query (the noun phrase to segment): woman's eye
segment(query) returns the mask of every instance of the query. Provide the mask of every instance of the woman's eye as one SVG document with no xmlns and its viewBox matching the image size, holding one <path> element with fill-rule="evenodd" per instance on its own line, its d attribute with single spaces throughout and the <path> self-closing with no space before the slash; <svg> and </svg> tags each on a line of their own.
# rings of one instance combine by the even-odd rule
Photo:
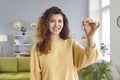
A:
<svg viewBox="0 0 120 80">
<path fill-rule="evenodd" d="M 63 20 L 59 20 L 59 23 L 63 22 L 61 21 Z"/>
<path fill-rule="evenodd" d="M 50 22 L 54 22 L 52 19 Z"/>
</svg>

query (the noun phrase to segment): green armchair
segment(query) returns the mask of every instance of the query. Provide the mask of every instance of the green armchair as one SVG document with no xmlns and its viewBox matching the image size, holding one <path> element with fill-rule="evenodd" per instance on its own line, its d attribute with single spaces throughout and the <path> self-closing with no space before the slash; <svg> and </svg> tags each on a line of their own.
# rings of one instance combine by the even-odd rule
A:
<svg viewBox="0 0 120 80">
<path fill-rule="evenodd" d="M 0 58 L 0 80 L 30 80 L 30 57 L 3 57 L 5 58 Z"/>
</svg>

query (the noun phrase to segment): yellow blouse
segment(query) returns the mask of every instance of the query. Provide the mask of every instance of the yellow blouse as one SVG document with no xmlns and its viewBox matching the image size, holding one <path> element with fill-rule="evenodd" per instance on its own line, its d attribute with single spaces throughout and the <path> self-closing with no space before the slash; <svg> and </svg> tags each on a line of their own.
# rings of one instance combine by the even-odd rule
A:
<svg viewBox="0 0 120 80">
<path fill-rule="evenodd" d="M 97 47 L 93 48 L 92 48 L 88 46 L 85 48 L 83 48 L 83 47 L 79 45 L 79 43 L 72 39 L 68 39 L 64 40 L 61 40 L 58 42 L 52 45 L 52 49 L 50 53 L 48 54 L 43 54 L 40 56 L 36 54 L 40 53 L 41 52 L 37 51 L 35 44 L 32 49 L 31 58 L 31 76 L 32 80 L 78 80 L 78 77 L 77 70 L 87 66 L 91 64 L 96 60 L 98 56 L 98 52 L 96 48 Z"/>
</svg>

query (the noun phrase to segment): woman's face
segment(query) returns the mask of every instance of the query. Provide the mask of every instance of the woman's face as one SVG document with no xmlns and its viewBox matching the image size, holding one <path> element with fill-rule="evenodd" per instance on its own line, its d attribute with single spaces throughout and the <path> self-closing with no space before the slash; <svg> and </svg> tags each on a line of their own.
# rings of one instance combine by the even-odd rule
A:
<svg viewBox="0 0 120 80">
<path fill-rule="evenodd" d="M 62 30 L 63 26 L 63 16 L 60 14 L 53 14 L 50 19 L 49 24 L 49 29 L 51 33 L 51 35 L 59 35 Z"/>
</svg>

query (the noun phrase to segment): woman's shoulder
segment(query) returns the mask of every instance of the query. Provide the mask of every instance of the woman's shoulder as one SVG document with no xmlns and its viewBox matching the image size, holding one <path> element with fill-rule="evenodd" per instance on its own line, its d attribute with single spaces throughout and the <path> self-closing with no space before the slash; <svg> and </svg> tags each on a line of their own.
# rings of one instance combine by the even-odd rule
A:
<svg viewBox="0 0 120 80">
<path fill-rule="evenodd" d="M 37 43 L 35 43 L 34 45 L 33 43 L 32 50 L 37 50 Z"/>
<path fill-rule="evenodd" d="M 73 44 L 77 41 L 76 40 L 72 38 L 68 38 L 70 39 L 66 39 L 65 42 Z"/>
<path fill-rule="evenodd" d="M 70 38 L 65 40 L 68 44 L 75 45 L 80 45 L 80 43 L 76 40 L 74 38 Z"/>
<path fill-rule="evenodd" d="M 36 54 L 41 55 L 41 54 L 38 48 L 37 43 L 35 43 L 34 45 L 33 43 L 32 50 L 31 51 L 35 53 L 33 54 Z"/>
</svg>

